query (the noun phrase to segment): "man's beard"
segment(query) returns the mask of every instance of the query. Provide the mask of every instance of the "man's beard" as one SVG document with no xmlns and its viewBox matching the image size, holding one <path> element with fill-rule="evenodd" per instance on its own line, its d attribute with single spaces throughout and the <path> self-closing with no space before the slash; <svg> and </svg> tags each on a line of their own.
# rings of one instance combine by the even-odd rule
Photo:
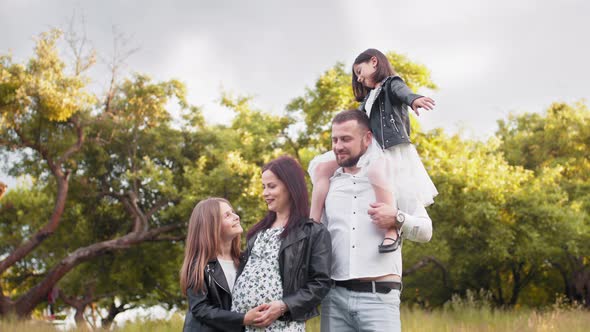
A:
<svg viewBox="0 0 590 332">
<path fill-rule="evenodd" d="M 355 156 L 351 156 L 350 158 L 344 160 L 340 160 L 337 158 L 336 157 L 337 164 L 341 167 L 352 167 L 356 166 L 362 155 L 362 153 L 359 154 Z"/>
<path fill-rule="evenodd" d="M 358 155 L 352 156 L 347 159 L 343 160 L 338 159 L 336 155 L 336 160 L 338 165 L 341 167 L 352 167 L 356 166 L 361 157 L 362 156 L 366 153 L 367 149 L 368 148 L 364 148 L 364 140 L 362 140 L 360 144 L 361 144 L 361 150 Z"/>
</svg>

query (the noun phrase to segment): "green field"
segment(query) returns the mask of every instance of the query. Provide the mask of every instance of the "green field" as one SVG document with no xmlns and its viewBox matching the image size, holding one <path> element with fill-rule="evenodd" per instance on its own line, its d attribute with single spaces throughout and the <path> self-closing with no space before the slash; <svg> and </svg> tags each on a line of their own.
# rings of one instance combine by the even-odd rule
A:
<svg viewBox="0 0 590 332">
<path fill-rule="evenodd" d="M 506 311 L 483 308 L 458 307 L 429 311 L 417 309 L 402 308 L 402 331 L 516 331 L 520 332 L 533 331 L 587 331 L 590 324 L 590 311 L 579 309 L 565 309 L 555 308 L 545 311 L 536 311 L 528 309 Z M 155 331 L 169 332 L 182 330 L 183 316 L 175 315 L 169 320 L 145 320 L 133 322 L 114 329 L 115 331 L 134 332 Z M 0 321 L 0 331 L 54 332 L 60 330 L 48 323 L 39 321 L 15 322 Z M 319 331 L 319 319 L 314 319 L 308 322 L 307 331 Z M 84 329 L 77 329 L 71 331 L 88 331 Z"/>
</svg>

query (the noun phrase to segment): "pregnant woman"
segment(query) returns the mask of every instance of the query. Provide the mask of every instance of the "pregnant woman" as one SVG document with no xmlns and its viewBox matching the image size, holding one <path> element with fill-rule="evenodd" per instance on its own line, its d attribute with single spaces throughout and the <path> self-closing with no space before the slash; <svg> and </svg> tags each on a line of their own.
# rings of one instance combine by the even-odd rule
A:
<svg viewBox="0 0 590 332">
<path fill-rule="evenodd" d="M 330 235 L 324 225 L 315 222 L 309 218 L 309 206 L 308 193 L 302 167 L 292 158 L 284 156 L 274 160 L 265 165 L 262 170 L 263 197 L 268 207 L 268 211 L 265 217 L 250 229 L 247 235 L 247 249 L 241 260 L 240 272 L 233 291 L 232 310 L 243 313 L 265 304 L 262 315 L 254 320 L 255 325 L 264 327 L 246 326 L 246 331 L 305 331 L 305 321 L 318 315 L 317 307 L 330 289 L 331 245 Z"/>
</svg>

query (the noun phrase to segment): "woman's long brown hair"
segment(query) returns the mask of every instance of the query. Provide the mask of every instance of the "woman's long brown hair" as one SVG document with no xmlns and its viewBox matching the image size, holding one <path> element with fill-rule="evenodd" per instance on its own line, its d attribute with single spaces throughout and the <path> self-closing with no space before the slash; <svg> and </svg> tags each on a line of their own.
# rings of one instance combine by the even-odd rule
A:
<svg viewBox="0 0 590 332">
<path fill-rule="evenodd" d="M 263 166 L 262 173 L 268 170 L 272 172 L 285 186 L 289 194 L 290 206 L 289 218 L 282 233 L 279 236 L 284 239 L 290 232 L 301 224 L 306 222 L 309 218 L 310 207 L 309 203 L 307 186 L 306 185 L 304 171 L 301 166 L 294 158 L 287 156 L 280 156 Z M 260 231 L 270 228 L 276 219 L 276 212 L 268 210 L 267 215 L 250 229 L 247 234 L 247 239 L 249 239 Z"/>
<path fill-rule="evenodd" d="M 205 267 L 210 260 L 216 258 L 221 248 L 221 223 L 222 219 L 220 205 L 222 202 L 231 205 L 226 199 L 214 197 L 200 201 L 193 210 L 190 218 L 185 246 L 185 250 L 184 261 L 180 273 L 180 284 L 183 294 L 186 295 L 187 290 L 192 287 L 195 292 L 204 290 L 205 287 L 204 274 Z M 231 250 L 231 255 L 236 265 L 238 264 L 240 251 L 240 236 L 238 236 L 232 241 Z"/>
</svg>

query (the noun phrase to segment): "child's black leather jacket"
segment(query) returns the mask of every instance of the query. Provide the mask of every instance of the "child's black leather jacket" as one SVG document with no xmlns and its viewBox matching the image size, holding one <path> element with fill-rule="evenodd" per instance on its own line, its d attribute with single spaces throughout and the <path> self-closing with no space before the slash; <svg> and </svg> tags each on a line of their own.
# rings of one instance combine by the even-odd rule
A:
<svg viewBox="0 0 590 332">
<path fill-rule="evenodd" d="M 230 311 L 232 302 L 231 294 L 223 271 L 218 261 L 215 259 L 207 263 L 204 273 L 205 280 L 205 290 L 200 292 L 190 288 L 187 291 L 189 306 L 182 332 L 203 331 L 234 331 L 238 332 L 243 330 L 243 322 L 245 314 Z"/>
<path fill-rule="evenodd" d="M 410 143 L 410 124 L 408 110 L 407 106 L 411 106 L 412 102 L 422 96 L 413 93 L 399 76 L 390 76 L 385 79 L 376 92 L 376 97 L 371 109 L 370 115 L 370 122 L 374 137 L 383 149 L 403 143 Z M 365 105 L 368 95 L 358 109 L 366 112 Z"/>
</svg>

